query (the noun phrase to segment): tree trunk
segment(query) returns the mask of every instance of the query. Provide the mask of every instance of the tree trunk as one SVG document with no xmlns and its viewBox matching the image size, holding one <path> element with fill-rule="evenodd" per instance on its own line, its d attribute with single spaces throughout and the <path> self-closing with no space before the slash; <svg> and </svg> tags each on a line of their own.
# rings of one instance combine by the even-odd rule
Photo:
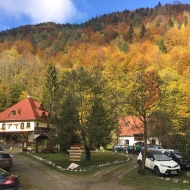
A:
<svg viewBox="0 0 190 190">
<path fill-rule="evenodd" d="M 145 164 L 146 160 L 147 148 L 147 123 L 145 120 L 144 125 L 144 150 L 141 152 L 143 153 L 142 156 L 142 163 L 140 167 L 139 172 L 140 174 L 145 175 Z"/>
<path fill-rule="evenodd" d="M 87 145 L 85 145 L 86 157 L 86 159 L 84 159 L 90 161 L 91 160 L 91 156 L 90 147 Z"/>
</svg>

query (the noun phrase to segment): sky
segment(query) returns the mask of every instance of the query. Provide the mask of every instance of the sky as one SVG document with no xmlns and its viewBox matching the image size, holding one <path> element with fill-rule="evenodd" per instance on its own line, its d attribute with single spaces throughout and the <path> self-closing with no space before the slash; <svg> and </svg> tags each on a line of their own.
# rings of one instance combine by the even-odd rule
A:
<svg viewBox="0 0 190 190">
<path fill-rule="evenodd" d="M 114 12 L 120 12 L 126 10 L 134 10 L 142 7 L 147 9 L 147 7 L 152 8 L 156 6 L 159 2 L 163 5 L 167 4 L 171 4 L 176 0 L 0 0 L 0 31 L 13 28 L 17 28 L 24 25 L 33 25 L 45 22 L 54 22 L 58 24 L 63 24 L 67 23 L 74 24 L 78 24 L 83 23 L 97 16 L 100 16 L 104 14 L 108 14 Z M 180 0 L 181 3 L 186 4 L 190 4 L 190 0 Z"/>
</svg>

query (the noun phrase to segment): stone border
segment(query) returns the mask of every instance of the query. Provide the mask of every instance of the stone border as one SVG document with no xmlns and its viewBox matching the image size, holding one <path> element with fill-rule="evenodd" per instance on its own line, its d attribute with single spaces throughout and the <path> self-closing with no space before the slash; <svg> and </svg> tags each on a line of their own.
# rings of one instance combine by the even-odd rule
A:
<svg viewBox="0 0 190 190">
<path fill-rule="evenodd" d="M 182 183 L 189 184 L 189 180 L 180 180 L 175 178 L 173 179 L 167 177 L 167 178 L 162 177 L 158 177 L 159 179 L 167 181 L 172 181 L 174 183 Z M 189 173 L 188 171 L 187 176 L 190 177 L 190 172 Z"/>
<path fill-rule="evenodd" d="M 56 164 L 51 161 L 49 161 L 47 160 L 32 154 L 33 153 L 26 152 L 24 153 L 33 157 L 38 160 L 43 161 L 48 164 L 54 167 L 55 167 L 60 170 L 65 171 L 76 171 L 83 172 L 81 171 L 85 172 L 87 170 L 80 168 L 82 167 L 78 167 L 74 169 L 69 169 L 69 167 L 67 168 L 62 168 L 61 166 L 57 166 Z M 126 155 L 126 160 L 124 161 L 114 161 L 113 163 L 109 163 L 109 162 L 105 164 L 102 164 L 94 166 L 89 166 L 92 168 L 99 167 L 108 166 L 106 165 L 116 164 L 128 162 L 130 159 L 131 158 Z"/>
</svg>

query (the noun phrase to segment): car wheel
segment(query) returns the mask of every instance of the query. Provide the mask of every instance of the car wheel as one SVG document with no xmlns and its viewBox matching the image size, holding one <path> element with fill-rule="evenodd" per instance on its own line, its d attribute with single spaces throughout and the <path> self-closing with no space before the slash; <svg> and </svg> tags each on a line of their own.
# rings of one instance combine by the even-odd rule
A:
<svg viewBox="0 0 190 190">
<path fill-rule="evenodd" d="M 142 166 L 142 162 L 143 161 L 139 160 L 137 162 L 140 168 Z"/>
<path fill-rule="evenodd" d="M 154 166 L 154 171 L 157 176 L 160 176 L 161 175 L 160 172 L 159 168 L 156 166 L 155 168 Z"/>
</svg>

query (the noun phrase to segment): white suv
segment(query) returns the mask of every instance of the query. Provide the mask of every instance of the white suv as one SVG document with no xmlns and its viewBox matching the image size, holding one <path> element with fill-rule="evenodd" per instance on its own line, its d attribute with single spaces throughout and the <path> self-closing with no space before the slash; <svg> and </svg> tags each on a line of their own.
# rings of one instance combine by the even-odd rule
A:
<svg viewBox="0 0 190 190">
<path fill-rule="evenodd" d="M 161 174 L 168 175 L 172 175 L 179 174 L 180 172 L 180 168 L 179 164 L 172 160 L 167 156 L 161 152 L 160 151 L 152 150 L 147 150 L 147 154 L 146 158 L 145 167 L 150 169 L 154 171 L 156 175 L 160 176 Z M 137 157 L 137 162 L 140 166 L 142 163 L 142 155 L 143 151 L 141 151 Z"/>
</svg>

